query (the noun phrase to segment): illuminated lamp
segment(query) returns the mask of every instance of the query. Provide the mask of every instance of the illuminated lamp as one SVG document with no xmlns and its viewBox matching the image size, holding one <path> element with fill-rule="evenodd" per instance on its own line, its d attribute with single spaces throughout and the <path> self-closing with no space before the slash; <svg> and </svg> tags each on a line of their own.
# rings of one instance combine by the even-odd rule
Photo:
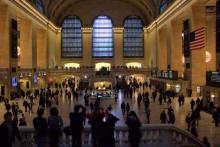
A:
<svg viewBox="0 0 220 147">
<path fill-rule="evenodd" d="M 205 62 L 207 63 L 210 62 L 212 57 L 210 52 L 206 51 L 205 54 L 206 54 L 206 58 Z"/>
</svg>

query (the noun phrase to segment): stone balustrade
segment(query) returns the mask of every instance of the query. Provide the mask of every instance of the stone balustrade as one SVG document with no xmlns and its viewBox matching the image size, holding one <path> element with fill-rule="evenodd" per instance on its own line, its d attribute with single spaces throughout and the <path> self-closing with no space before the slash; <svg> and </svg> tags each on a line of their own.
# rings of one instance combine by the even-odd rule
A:
<svg viewBox="0 0 220 147">
<path fill-rule="evenodd" d="M 142 125 L 141 129 L 142 135 L 141 141 L 140 143 L 140 147 L 200 147 L 204 147 L 203 146 L 202 142 L 193 136 L 188 132 L 180 129 L 172 125 L 166 124 L 152 124 L 148 125 Z M 116 126 L 115 129 L 115 135 L 116 147 L 125 147 L 129 146 L 128 135 L 128 130 L 127 126 Z M 16 147 L 22 146 L 35 147 L 35 143 L 34 138 L 35 132 L 33 128 L 22 127 L 20 130 L 21 134 L 23 138 L 23 142 L 21 143 L 17 142 Z M 88 147 L 92 146 L 91 144 L 92 140 L 91 133 L 91 129 L 90 127 L 86 127 L 84 128 L 83 139 L 83 147 Z M 67 136 L 63 133 L 60 141 L 63 147 L 70 147 L 71 145 L 71 136 Z"/>
</svg>

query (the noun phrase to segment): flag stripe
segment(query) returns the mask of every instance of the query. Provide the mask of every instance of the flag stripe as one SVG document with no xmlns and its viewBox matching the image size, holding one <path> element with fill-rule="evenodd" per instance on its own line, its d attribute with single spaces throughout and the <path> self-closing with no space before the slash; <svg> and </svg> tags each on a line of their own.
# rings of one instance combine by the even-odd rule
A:
<svg viewBox="0 0 220 147">
<path fill-rule="evenodd" d="M 203 27 L 198 29 L 197 29 L 193 32 L 191 33 L 194 33 L 194 38 L 190 43 L 190 50 L 196 50 L 201 49 L 205 47 L 205 34 L 206 36 L 205 32 L 205 28 Z"/>
</svg>

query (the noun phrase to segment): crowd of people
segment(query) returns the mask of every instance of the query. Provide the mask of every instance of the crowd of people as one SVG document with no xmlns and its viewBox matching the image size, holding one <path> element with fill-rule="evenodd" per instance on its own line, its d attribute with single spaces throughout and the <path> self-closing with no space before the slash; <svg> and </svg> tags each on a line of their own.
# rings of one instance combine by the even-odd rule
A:
<svg viewBox="0 0 220 147">
<path fill-rule="evenodd" d="M 6 112 L 4 116 L 4 121 L 0 127 L 0 145 L 7 147 L 11 147 L 16 137 L 20 140 L 22 139 L 17 126 L 28 126 L 23 113 L 34 113 L 33 106 L 38 105 L 37 115 L 33 120 L 33 124 L 36 133 L 34 137 L 38 147 L 43 147 L 49 138 L 49 143 L 51 147 L 59 147 L 59 140 L 62 134 L 62 130 L 66 135 L 72 136 L 72 147 L 78 147 L 82 146 L 82 135 L 86 121 L 86 120 L 91 127 L 92 139 L 92 143 L 93 147 L 115 147 L 114 129 L 116 124 L 119 120 L 125 118 L 125 122 L 128 127 L 129 134 L 128 138 L 131 147 L 138 147 L 138 145 L 142 136 L 140 128 L 141 124 L 137 114 L 132 110 L 131 105 L 126 99 L 132 99 L 137 92 L 137 104 L 138 108 L 144 107 L 144 111 L 146 114 L 146 123 L 150 123 L 151 110 L 150 107 L 158 100 L 159 105 L 165 104 L 166 108 L 161 113 L 159 118 L 161 123 L 166 123 L 175 124 L 175 112 L 171 105 L 174 98 L 177 96 L 173 90 L 152 89 L 150 84 L 146 82 L 142 83 L 130 82 L 127 88 L 123 89 L 124 99 L 121 104 L 121 110 L 124 118 L 119 118 L 111 113 L 112 107 L 111 103 L 107 108 L 103 108 L 100 104 L 100 99 L 96 99 L 94 103 L 89 101 L 89 90 L 84 90 L 84 105 L 78 104 L 74 106 L 74 111 L 69 113 L 69 125 L 65 126 L 57 108 L 59 107 L 59 98 L 64 95 L 69 102 L 72 97 L 77 102 L 81 93 L 82 92 L 69 85 L 57 85 L 54 91 L 50 88 L 42 89 L 37 89 L 32 92 L 22 93 L 24 112 L 20 109 L 18 103 L 10 102 L 8 99 L 4 100 Z M 199 98 L 195 101 L 192 99 L 190 103 L 191 107 L 190 113 L 186 117 L 187 129 L 196 137 L 198 136 L 198 132 L 196 126 L 199 125 L 200 118 L 200 112 L 202 109 L 202 102 Z M 213 113 L 213 119 L 216 126 L 218 126 L 220 109 L 216 109 Z M 180 107 L 184 105 L 185 98 L 183 94 L 180 94 L 178 98 L 179 105 Z M 48 118 L 43 117 L 45 109 L 49 109 L 49 114 Z M 146 92 L 139 90 L 144 88 L 148 86 L 151 90 Z M 207 147 L 209 146 L 208 140 L 205 136 L 204 141 Z M 115 89 L 116 93 L 120 90 L 119 89 Z M 114 102 L 117 103 L 117 98 Z"/>
</svg>

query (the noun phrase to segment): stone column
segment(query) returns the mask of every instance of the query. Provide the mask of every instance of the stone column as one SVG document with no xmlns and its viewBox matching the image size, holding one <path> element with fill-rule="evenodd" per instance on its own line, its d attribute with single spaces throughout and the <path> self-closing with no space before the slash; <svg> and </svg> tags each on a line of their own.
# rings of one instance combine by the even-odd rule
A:
<svg viewBox="0 0 220 147">
<path fill-rule="evenodd" d="M 168 28 L 164 27 L 158 30 L 158 37 L 159 35 L 158 42 L 159 40 L 158 45 L 159 45 L 158 47 L 158 51 L 159 59 L 158 57 L 159 65 L 159 69 L 162 70 L 167 70 L 167 32 L 166 34 L 167 29 Z"/>
<path fill-rule="evenodd" d="M 20 22 L 20 43 L 21 53 L 20 58 L 21 68 L 33 68 L 33 56 L 32 41 L 33 37 L 32 39 L 32 22 L 30 20 L 23 18 L 22 18 Z"/>
<path fill-rule="evenodd" d="M 114 64 L 115 66 L 119 66 L 123 65 L 123 28 L 114 28 L 113 32 L 114 34 Z"/>
<path fill-rule="evenodd" d="M 47 45 L 46 40 L 47 42 L 46 38 L 47 40 L 46 35 L 46 30 L 42 29 L 37 29 L 37 38 L 36 36 L 37 40 L 37 68 L 44 69 L 48 68 L 47 67 L 47 47 L 46 47 Z"/>
<path fill-rule="evenodd" d="M 178 19 L 174 19 L 171 23 L 172 28 L 171 31 L 171 53 L 170 51 L 171 57 L 171 69 L 174 70 L 178 71 L 178 75 L 179 77 L 183 77 L 183 73 L 184 71 L 182 59 L 183 58 L 182 43 L 182 35 L 181 37 L 182 31 L 182 20 L 177 18 Z"/>
<path fill-rule="evenodd" d="M 92 62 L 91 64 L 92 60 L 92 28 L 83 28 L 82 30 L 83 50 L 83 66 L 92 66 Z"/>
<path fill-rule="evenodd" d="M 206 34 L 207 32 L 206 37 L 206 50 L 208 53 L 208 58 L 210 54 L 211 59 L 210 57 L 211 60 L 206 63 L 206 71 L 216 71 L 216 13 L 210 12 L 212 13 L 208 13 L 207 11 L 206 16 Z"/>
<path fill-rule="evenodd" d="M 10 64 L 10 49 L 11 51 L 10 44 L 10 26 L 9 13 L 8 6 L 4 5 L 0 5 L 0 35 L 1 33 L 0 42 L 0 67 L 3 68 L 9 68 Z"/>
<path fill-rule="evenodd" d="M 191 51 L 191 85 L 194 97 L 196 95 L 196 91 L 198 86 L 202 86 L 205 85 L 206 81 L 206 71 L 205 54 L 205 48 L 202 48 L 202 49 Z M 193 31 L 199 28 L 204 27 L 205 27 L 205 14 L 206 16 L 205 9 L 205 5 L 201 4 L 196 4 L 191 7 L 192 12 L 191 15 L 191 31 Z"/>
</svg>

